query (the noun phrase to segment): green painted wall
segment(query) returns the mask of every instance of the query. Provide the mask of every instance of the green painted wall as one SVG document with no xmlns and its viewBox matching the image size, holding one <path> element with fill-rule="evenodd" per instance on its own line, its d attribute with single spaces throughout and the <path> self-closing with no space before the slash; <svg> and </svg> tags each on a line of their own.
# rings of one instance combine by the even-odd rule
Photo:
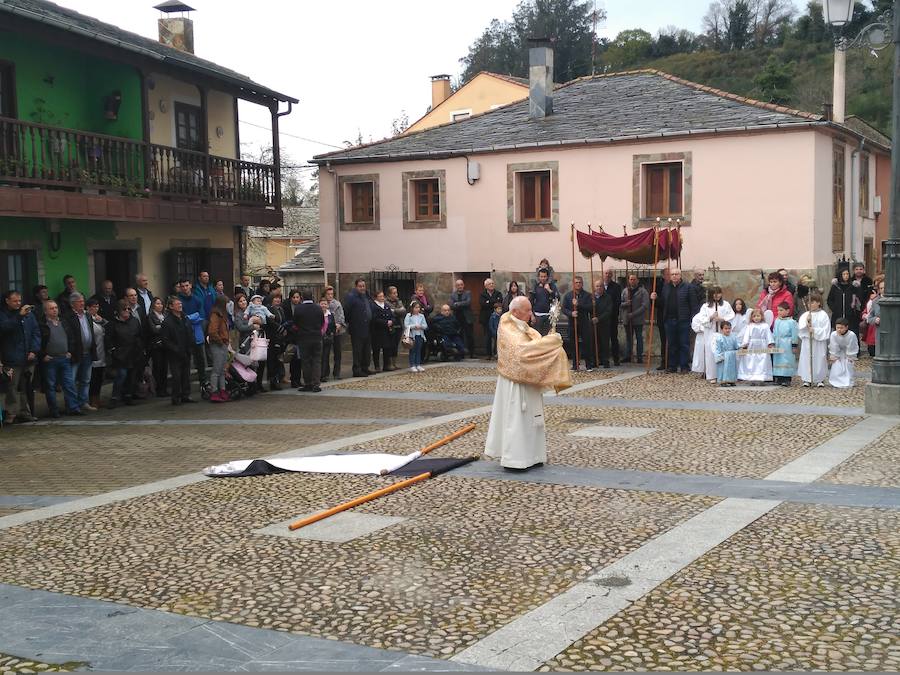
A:
<svg viewBox="0 0 900 675">
<path fill-rule="evenodd" d="M 0 221 L 0 240 L 8 242 L 15 248 L 15 241 L 42 241 L 42 249 L 39 255 L 44 271 L 44 282 L 49 288 L 52 297 L 63 290 L 62 278 L 66 273 L 75 276 L 78 288 L 92 294 L 93 279 L 89 278 L 87 240 L 115 240 L 115 226 L 113 222 L 78 220 L 60 220 L 60 249 L 54 253 L 50 251 L 50 238 L 49 229 L 45 220 L 37 219 L 2 217 Z"/>
<path fill-rule="evenodd" d="M 18 116 L 21 120 L 136 139 L 142 139 L 141 95 L 140 79 L 135 69 L 129 66 L 88 55 L 27 36 L 0 30 L 0 59 L 11 61 L 15 64 Z M 107 120 L 104 115 L 103 99 L 115 90 L 121 91 L 122 99 L 117 120 Z"/>
</svg>

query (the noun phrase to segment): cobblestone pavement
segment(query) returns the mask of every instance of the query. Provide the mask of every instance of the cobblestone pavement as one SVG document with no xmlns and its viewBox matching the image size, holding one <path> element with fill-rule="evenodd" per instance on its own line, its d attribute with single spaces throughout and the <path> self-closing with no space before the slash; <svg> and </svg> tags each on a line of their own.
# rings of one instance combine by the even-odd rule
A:
<svg viewBox="0 0 900 675">
<path fill-rule="evenodd" d="M 828 482 L 846 484 L 871 485 L 893 487 L 900 487 L 900 429 L 895 428 L 826 475 L 822 480 Z"/>
<path fill-rule="evenodd" d="M 720 413 L 690 410 L 592 409 L 556 405 L 545 407 L 549 462 L 556 464 L 602 468 L 701 474 L 751 478 L 761 478 L 810 449 L 853 425 L 860 418 L 827 416 L 792 417 L 757 413 Z M 401 452 L 421 448 L 436 439 L 434 429 L 404 434 L 354 446 L 348 449 L 359 451 Z M 490 416 L 485 414 L 472 419 L 479 427 L 442 451 L 446 455 L 467 456 L 483 452 Z M 651 430 L 651 434 L 634 439 L 581 437 L 570 434 L 595 426 L 634 427 Z"/>
<path fill-rule="evenodd" d="M 805 461 L 837 436 L 849 459 L 803 478 L 778 478 L 780 492 L 809 480 L 854 485 L 854 504 L 868 504 L 876 487 L 900 487 L 900 426 L 859 435 L 859 427 L 879 419 L 854 415 L 862 405 L 863 385 L 848 391 L 770 388 L 729 392 L 690 377 L 653 374 L 609 383 L 608 378 L 635 372 L 624 368 L 575 375 L 584 388 L 556 398 L 545 409 L 550 464 L 577 467 L 550 482 L 450 473 L 354 509 L 350 514 L 403 520 L 341 544 L 255 532 L 392 483 L 389 477 L 298 474 L 227 480 L 197 480 L 196 472 L 210 464 L 306 449 L 307 453 L 360 451 L 411 452 L 474 420 L 477 430 L 434 452 L 435 456 L 477 456 L 483 449 L 489 421 L 484 402 L 494 389 L 495 365 L 484 361 L 333 383 L 328 397 L 283 391 L 220 407 L 204 403 L 176 408 L 156 399 L 58 424 L 20 425 L 0 431 L 0 518 L 72 497 L 96 496 L 66 513 L 31 511 L 33 522 L 0 522 L 0 583 L 126 605 L 260 632 L 329 638 L 329 643 L 451 660 L 588 581 L 596 570 L 652 547 L 657 538 L 735 500 L 701 486 L 727 478 L 763 479 L 786 465 L 816 466 Z M 898 670 L 900 659 L 896 644 L 900 510 L 841 506 L 785 503 L 746 527 L 749 519 L 630 601 L 538 658 L 543 670 L 703 669 Z M 0 655 L 0 673 L 86 668 L 91 655 L 66 650 L 57 667 L 5 637 L 0 629 Z M 566 477 L 581 468 L 655 473 L 653 487 L 616 483 L 615 489 Z M 739 411 L 738 403 L 785 403 L 796 415 Z M 183 476 L 180 487 L 137 495 L 146 483 Z M 658 401 L 704 401 L 704 410 L 650 407 Z M 596 407 L 584 398 L 636 400 L 635 407 Z M 206 653 L 201 650 L 179 667 L 202 670 Z M 696 493 L 675 494 L 677 481 L 698 480 Z M 479 394 L 467 401 L 441 401 L 441 394 Z M 850 415 L 826 414 L 825 406 L 852 410 Z M 105 493 L 131 487 L 134 491 L 103 500 Z M 638 427 L 644 436 L 616 438 Z M 96 610 L 114 624 L 116 613 Z M 823 407 L 816 415 L 798 406 Z M 175 649 L 191 650 L 190 638 Z"/>
<path fill-rule="evenodd" d="M 209 465 L 227 461 L 275 454 L 325 441 L 384 428 L 380 425 L 350 427 L 324 423 L 316 426 L 290 426 L 286 425 L 210 427 L 206 425 L 169 427 L 137 427 L 120 425 L 109 427 L 22 427 L 15 430 L 15 447 L 1 451 L 3 470 L 0 474 L 0 495 L 91 495 L 189 473 Z"/>
<path fill-rule="evenodd" d="M 50 672 L 69 672 L 78 668 L 85 664 L 78 663 L 52 664 L 43 663 L 0 653 L 0 673 L 5 674 L 21 674 L 25 675 L 37 673 Z"/>
<path fill-rule="evenodd" d="M 522 485 L 445 476 L 360 508 L 360 512 L 407 518 L 404 523 L 342 545 L 254 534 L 252 530 L 332 505 L 385 484 L 386 478 L 285 474 L 260 478 L 206 481 L 169 493 L 129 501 L 0 532 L 0 582 L 172 611 L 194 616 L 349 640 L 377 648 L 395 648 L 430 656 L 451 655 L 511 619 L 565 590 L 592 569 L 636 548 L 647 539 L 711 505 L 716 499 L 556 486 Z"/>
<path fill-rule="evenodd" d="M 816 670 L 897 671 L 900 667 L 900 651 L 897 600 L 900 588 L 900 514 L 888 511 L 786 504 L 751 525 L 545 664 L 541 670 Z"/>
<path fill-rule="evenodd" d="M 697 374 L 654 373 L 623 382 L 611 383 L 600 388 L 574 392 L 573 396 L 590 398 L 600 396 L 608 398 L 620 397 L 626 399 L 703 401 L 716 400 L 728 402 L 746 402 L 776 404 L 780 403 L 811 406 L 837 406 L 861 409 L 864 405 L 865 383 L 859 380 L 852 389 L 838 389 L 828 386 L 821 388 L 803 388 L 798 378 L 794 378 L 791 387 L 761 386 L 755 388 L 744 383 L 740 388 L 721 387 L 708 383 Z"/>
</svg>

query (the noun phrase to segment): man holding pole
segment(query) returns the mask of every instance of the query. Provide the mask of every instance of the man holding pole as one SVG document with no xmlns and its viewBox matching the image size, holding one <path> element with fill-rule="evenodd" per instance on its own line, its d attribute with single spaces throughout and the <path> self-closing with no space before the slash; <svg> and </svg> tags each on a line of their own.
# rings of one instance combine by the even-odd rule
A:
<svg viewBox="0 0 900 675">
<path fill-rule="evenodd" d="M 575 276 L 573 280 L 573 290 L 565 294 L 562 303 L 562 311 L 569 320 L 569 332 L 573 365 L 572 369 L 577 371 L 581 365 L 576 359 L 583 356 L 588 371 L 593 370 L 597 365 L 594 361 L 594 353 L 591 336 L 592 332 L 593 301 L 591 295 L 583 289 L 583 277 Z"/>
<path fill-rule="evenodd" d="M 636 354 L 636 363 L 641 363 L 643 359 L 643 327 L 650 303 L 649 293 L 639 284 L 637 276 L 632 273 L 628 275 L 627 285 L 622 296 L 621 311 L 622 321 L 625 328 L 626 340 L 624 362 L 632 362 L 632 354 Z M 636 351 L 633 351 L 633 346 L 636 341 Z"/>
<path fill-rule="evenodd" d="M 502 315 L 498 332 L 498 377 L 485 450 L 485 456 L 499 459 L 503 468 L 523 470 L 546 463 L 546 436 L 543 409 L 543 391 L 551 388 L 559 391 L 571 386 L 571 376 L 561 338 L 553 329 L 546 337 L 529 326 L 532 316 L 531 302 L 522 295 L 511 300 L 509 312 Z"/>
</svg>

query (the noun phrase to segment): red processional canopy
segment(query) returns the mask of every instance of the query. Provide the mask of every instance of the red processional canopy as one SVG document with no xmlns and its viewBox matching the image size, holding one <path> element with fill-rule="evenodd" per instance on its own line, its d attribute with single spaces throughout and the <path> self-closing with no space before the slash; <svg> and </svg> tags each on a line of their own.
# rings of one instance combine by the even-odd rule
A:
<svg viewBox="0 0 900 675">
<path fill-rule="evenodd" d="M 609 257 L 634 263 L 653 265 L 656 261 L 677 260 L 680 256 L 682 245 L 680 233 L 677 228 L 663 228 L 659 229 L 649 229 L 641 233 L 616 237 L 602 232 L 588 234 L 577 231 L 577 240 L 578 248 L 584 257 L 598 255 L 604 260 Z"/>
</svg>

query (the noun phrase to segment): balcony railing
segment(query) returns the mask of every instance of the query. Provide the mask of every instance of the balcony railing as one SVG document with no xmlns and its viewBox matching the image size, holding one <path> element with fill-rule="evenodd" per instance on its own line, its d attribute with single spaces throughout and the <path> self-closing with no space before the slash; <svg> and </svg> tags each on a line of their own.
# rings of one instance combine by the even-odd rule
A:
<svg viewBox="0 0 900 675">
<path fill-rule="evenodd" d="M 152 196 L 250 206 L 276 206 L 276 174 L 274 166 L 221 157 L 128 139 L 32 123 L 0 116 L 0 181 L 19 185 L 78 190 L 93 190 L 145 197 Z"/>
</svg>

